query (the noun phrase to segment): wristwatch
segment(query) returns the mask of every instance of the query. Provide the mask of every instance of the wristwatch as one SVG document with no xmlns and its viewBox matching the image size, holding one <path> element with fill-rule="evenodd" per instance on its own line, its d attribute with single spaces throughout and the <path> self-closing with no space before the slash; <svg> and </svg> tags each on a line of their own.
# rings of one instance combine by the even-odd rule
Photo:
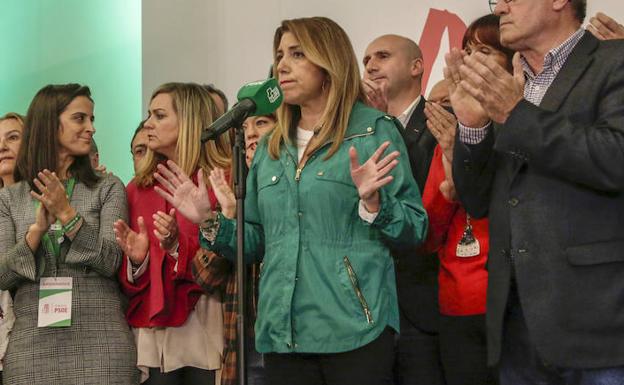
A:
<svg viewBox="0 0 624 385">
<path fill-rule="evenodd" d="M 216 239 L 220 226 L 219 213 L 212 211 L 210 217 L 203 221 L 200 225 L 200 231 L 204 239 L 211 245 L 213 245 Z"/>
</svg>

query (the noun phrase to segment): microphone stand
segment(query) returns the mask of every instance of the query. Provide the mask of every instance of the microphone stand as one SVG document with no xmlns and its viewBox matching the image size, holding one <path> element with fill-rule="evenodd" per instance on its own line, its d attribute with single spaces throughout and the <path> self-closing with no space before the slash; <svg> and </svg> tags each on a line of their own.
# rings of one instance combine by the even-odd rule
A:
<svg viewBox="0 0 624 385">
<path fill-rule="evenodd" d="M 244 131 L 242 127 L 242 123 L 246 116 L 234 124 L 235 136 L 235 142 L 233 148 L 234 190 L 236 201 L 236 213 L 237 247 L 236 266 L 237 302 L 237 331 L 238 335 L 237 358 L 237 365 L 238 383 L 241 385 L 247 385 L 246 344 L 246 290 L 246 271 L 244 257 L 244 202 L 246 193 L 245 156 L 245 150 Z"/>
<path fill-rule="evenodd" d="M 238 335 L 237 354 L 237 370 L 238 384 L 243 385 L 247 385 L 246 354 L 246 345 L 245 341 L 246 333 L 246 271 L 244 259 L 244 203 L 246 192 L 245 157 L 245 147 L 244 132 L 242 124 L 249 114 L 248 112 L 242 114 L 233 120 L 220 125 L 217 129 L 203 131 L 201 138 L 202 143 L 208 140 L 216 140 L 217 137 L 225 133 L 232 127 L 235 133 L 235 140 L 233 144 L 233 162 L 234 192 L 236 200 L 236 216 L 237 246 L 236 265 L 237 305 L 237 331 Z"/>
</svg>

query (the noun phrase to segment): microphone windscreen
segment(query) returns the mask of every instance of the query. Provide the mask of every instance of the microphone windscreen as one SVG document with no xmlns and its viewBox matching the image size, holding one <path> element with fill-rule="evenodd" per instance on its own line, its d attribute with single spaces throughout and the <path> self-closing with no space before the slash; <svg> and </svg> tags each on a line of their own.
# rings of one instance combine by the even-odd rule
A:
<svg viewBox="0 0 624 385">
<path fill-rule="evenodd" d="M 274 112 L 281 104 L 283 100 L 283 95 L 276 79 L 274 78 L 270 78 L 265 80 L 249 83 L 242 87 L 237 94 L 237 100 L 252 99 L 256 106 L 255 110 L 250 113 L 249 116 L 256 116 L 267 115 Z"/>
</svg>

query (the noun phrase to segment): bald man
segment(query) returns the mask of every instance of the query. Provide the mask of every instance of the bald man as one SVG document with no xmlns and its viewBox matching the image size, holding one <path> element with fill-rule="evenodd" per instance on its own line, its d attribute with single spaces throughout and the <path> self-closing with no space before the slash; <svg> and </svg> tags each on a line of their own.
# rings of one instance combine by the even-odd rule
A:
<svg viewBox="0 0 624 385">
<path fill-rule="evenodd" d="M 362 83 L 368 104 L 397 118 L 405 128 L 402 134 L 409 152 L 412 169 L 415 178 L 422 192 L 433 152 L 436 142 L 432 135 L 426 130 L 424 110 L 425 100 L 421 95 L 421 83 L 424 66 L 421 50 L 415 42 L 408 38 L 396 35 L 384 35 L 372 41 L 367 47 L 363 61 L 365 69 Z"/>
<path fill-rule="evenodd" d="M 435 84 L 431 89 L 428 96 L 428 101 L 432 103 L 436 103 L 444 107 L 451 107 L 450 97 L 449 96 L 448 85 L 447 81 L 444 79 Z"/>
<path fill-rule="evenodd" d="M 427 130 L 424 112 L 425 99 L 421 94 L 421 83 L 424 66 L 421 50 L 415 42 L 405 37 L 394 35 L 384 35 L 372 41 L 366 49 L 363 62 L 365 68 L 362 85 L 366 95 L 368 104 L 396 117 L 404 127 L 401 132 L 407 148 L 413 175 L 422 192 L 424 187 L 436 142 L 432 134 Z M 395 252 L 397 279 L 397 287 L 401 320 L 401 334 L 397 343 L 396 370 L 396 385 L 433 385 L 444 384 L 439 353 L 438 328 L 439 316 L 437 292 L 437 281 L 438 261 L 436 255 L 419 255 Z"/>
</svg>

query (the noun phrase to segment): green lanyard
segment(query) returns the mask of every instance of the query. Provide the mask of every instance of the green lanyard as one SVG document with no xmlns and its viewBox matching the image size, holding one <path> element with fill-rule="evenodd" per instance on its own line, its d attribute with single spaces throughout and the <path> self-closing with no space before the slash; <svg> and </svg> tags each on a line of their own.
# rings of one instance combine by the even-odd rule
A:
<svg viewBox="0 0 624 385">
<path fill-rule="evenodd" d="M 58 218 L 53 226 L 51 226 L 54 230 L 55 242 L 53 242 L 47 232 L 43 235 L 42 240 L 46 249 L 54 254 L 55 257 L 58 258 L 61 252 L 61 244 L 64 238 L 63 226 Z M 66 189 L 67 196 L 69 200 L 71 199 L 73 192 L 75 184 L 75 178 L 71 177 L 68 181 Z M 35 200 L 35 211 L 40 206 L 40 202 Z"/>
</svg>

